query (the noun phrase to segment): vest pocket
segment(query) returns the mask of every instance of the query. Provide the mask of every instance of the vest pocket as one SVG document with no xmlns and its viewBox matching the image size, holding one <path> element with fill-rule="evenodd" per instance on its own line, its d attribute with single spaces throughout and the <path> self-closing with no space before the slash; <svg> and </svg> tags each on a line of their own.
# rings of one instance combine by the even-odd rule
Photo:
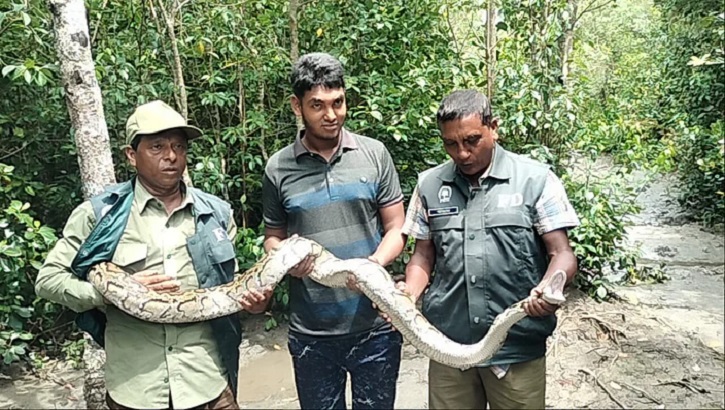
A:
<svg viewBox="0 0 725 410">
<path fill-rule="evenodd" d="M 522 286 L 531 280 L 533 261 L 536 252 L 533 226 L 530 216 L 525 212 L 495 212 L 486 214 L 484 223 L 493 246 L 491 253 L 512 257 L 508 268 L 513 270 L 512 274 L 519 280 Z"/>
<path fill-rule="evenodd" d="M 429 216 L 429 222 L 430 228 L 432 232 L 436 231 L 457 230 L 463 230 L 464 226 L 464 219 L 463 215 L 452 215 L 450 216 Z"/>
<path fill-rule="evenodd" d="M 437 260 L 436 265 L 445 262 L 446 271 L 453 273 L 462 272 L 463 261 L 464 223 L 464 215 L 453 215 L 451 216 L 443 216 L 429 217 L 429 224 L 431 232 L 431 237 L 435 245 Z"/>
<path fill-rule="evenodd" d="M 209 250 L 209 255 L 211 259 L 212 263 L 222 263 L 227 261 L 235 257 L 235 250 L 233 245 L 231 241 L 227 240 L 211 246 Z"/>
<path fill-rule="evenodd" d="M 486 214 L 484 223 L 490 234 L 497 240 L 511 247 L 519 257 L 529 257 L 533 255 L 529 242 L 533 237 L 533 225 L 530 216 L 522 212 L 495 212 Z"/>
<path fill-rule="evenodd" d="M 112 263 L 124 269 L 129 274 L 133 274 L 145 269 L 148 247 L 146 243 L 135 243 L 120 241 L 111 260 Z"/>
<path fill-rule="evenodd" d="M 234 274 L 227 276 L 226 271 L 233 271 L 233 269 L 228 269 L 228 265 L 235 263 L 236 252 L 233 243 L 229 240 L 224 240 L 211 245 L 208 249 L 208 254 L 210 262 L 214 265 L 220 265 L 221 269 L 218 270 L 225 276 L 225 283 L 231 280 Z"/>
<path fill-rule="evenodd" d="M 485 221 L 486 227 L 491 228 L 507 227 L 532 228 L 532 222 L 530 216 L 522 212 L 494 212 L 486 214 Z"/>
</svg>

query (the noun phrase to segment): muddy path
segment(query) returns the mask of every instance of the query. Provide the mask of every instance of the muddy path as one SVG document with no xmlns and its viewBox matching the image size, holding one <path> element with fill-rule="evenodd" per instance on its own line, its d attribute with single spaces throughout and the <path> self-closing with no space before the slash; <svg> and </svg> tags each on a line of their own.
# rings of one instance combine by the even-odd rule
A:
<svg viewBox="0 0 725 410">
<path fill-rule="evenodd" d="M 657 265 L 664 261 L 670 280 L 661 284 L 614 287 L 618 298 L 606 303 L 597 303 L 575 290 L 568 293 L 568 303 L 559 311 L 559 326 L 549 341 L 547 357 L 547 408 L 725 408 L 723 330 L 725 291 L 723 262 L 725 258 L 722 232 L 714 232 L 688 222 L 675 202 L 674 176 L 660 176 L 645 185 L 638 198 L 643 208 L 628 231 L 628 243 L 641 249 L 640 264 Z M 287 329 L 284 325 L 270 331 L 264 331 L 264 315 L 244 319 L 245 339 L 241 347 L 239 399 L 242 408 L 298 409 L 291 362 L 286 343 Z M 82 375 L 66 363 L 53 363 L 36 375 L 15 366 L 0 376 L 0 408 L 85 408 L 81 399 Z M 395 408 L 427 408 L 427 359 L 409 345 L 405 345 Z M 634 181 L 644 182 L 646 174 L 634 175 Z M 611 164 L 599 163 L 600 171 L 610 168 Z"/>
</svg>

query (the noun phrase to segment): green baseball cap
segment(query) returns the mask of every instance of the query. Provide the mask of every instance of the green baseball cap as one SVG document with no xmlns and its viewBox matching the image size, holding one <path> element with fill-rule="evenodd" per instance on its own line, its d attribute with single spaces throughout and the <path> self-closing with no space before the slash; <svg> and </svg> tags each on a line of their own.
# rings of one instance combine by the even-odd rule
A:
<svg viewBox="0 0 725 410">
<path fill-rule="evenodd" d="M 153 134 L 172 129 L 181 129 L 186 135 L 188 140 L 199 137 L 203 132 L 196 127 L 189 125 L 182 115 L 161 100 L 155 100 L 142 105 L 138 106 L 133 113 L 128 119 L 126 125 L 126 144 L 130 145 L 134 138 L 140 135 L 146 135 Z"/>
</svg>

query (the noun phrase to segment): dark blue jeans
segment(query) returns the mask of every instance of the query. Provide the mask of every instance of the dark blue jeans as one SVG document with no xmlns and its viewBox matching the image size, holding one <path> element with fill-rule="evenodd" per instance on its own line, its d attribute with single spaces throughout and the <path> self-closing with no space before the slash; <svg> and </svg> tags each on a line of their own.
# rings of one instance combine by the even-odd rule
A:
<svg viewBox="0 0 725 410">
<path fill-rule="evenodd" d="M 288 347 L 293 359 L 296 387 L 301 409 L 346 409 L 345 392 L 348 371 L 351 375 L 352 397 L 352 409 L 393 409 L 400 365 L 402 345 L 402 335 L 386 325 L 381 328 L 358 336 L 331 340 L 303 339 L 290 333 Z"/>
</svg>

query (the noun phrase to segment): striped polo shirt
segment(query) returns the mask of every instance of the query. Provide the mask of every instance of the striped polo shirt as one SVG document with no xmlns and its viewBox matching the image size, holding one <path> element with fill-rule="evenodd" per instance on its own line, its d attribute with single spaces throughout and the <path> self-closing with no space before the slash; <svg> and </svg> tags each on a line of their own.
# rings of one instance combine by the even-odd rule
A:
<svg viewBox="0 0 725 410">
<path fill-rule="evenodd" d="M 288 235 L 297 234 L 318 242 L 338 258 L 365 258 L 374 253 L 381 241 L 384 231 L 377 209 L 399 203 L 403 198 L 398 177 L 390 153 L 380 141 L 352 133 L 342 128 L 340 146 L 329 162 L 303 145 L 304 130 L 297 136 L 296 141 L 274 154 L 267 163 L 263 183 L 263 215 L 266 226 L 273 228 L 286 227 Z M 319 284 L 308 278 L 301 279 L 290 277 L 289 289 L 291 314 L 289 330 L 299 336 L 322 337 L 353 335 L 368 331 L 385 323 L 371 306 L 372 302 L 362 294 L 344 288 L 332 289 Z"/>
</svg>

